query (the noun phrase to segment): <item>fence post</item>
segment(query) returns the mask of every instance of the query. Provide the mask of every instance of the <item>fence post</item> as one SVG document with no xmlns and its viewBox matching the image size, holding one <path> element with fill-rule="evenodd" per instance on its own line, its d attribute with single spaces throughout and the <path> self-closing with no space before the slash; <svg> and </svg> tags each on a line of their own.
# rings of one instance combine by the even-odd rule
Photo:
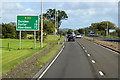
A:
<svg viewBox="0 0 120 80">
<path fill-rule="evenodd" d="M 9 49 L 9 42 L 8 44 L 8 51 Z"/>
</svg>

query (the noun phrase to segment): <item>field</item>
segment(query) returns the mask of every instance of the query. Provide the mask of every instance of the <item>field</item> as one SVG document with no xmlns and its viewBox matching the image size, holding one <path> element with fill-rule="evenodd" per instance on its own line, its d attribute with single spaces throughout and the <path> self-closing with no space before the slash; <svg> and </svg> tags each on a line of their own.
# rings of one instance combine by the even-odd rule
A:
<svg viewBox="0 0 120 80">
<path fill-rule="evenodd" d="M 34 49 L 34 40 L 32 39 L 30 40 L 26 39 L 22 39 L 21 42 L 21 48 L 23 49 L 19 50 L 19 39 L 1 39 L 0 40 L 2 40 L 2 73 L 3 75 L 7 73 L 5 72 L 7 72 L 12 69 L 18 65 L 23 61 L 32 56 L 36 53 L 40 51 L 44 48 L 45 48 L 49 45 L 51 44 L 47 43 L 44 43 L 43 48 L 40 48 L 40 42 L 36 42 L 36 49 Z M 60 36 L 49 35 L 48 36 L 45 42 L 57 42 L 57 41 L 59 37 Z M 9 44 L 9 49 L 8 46 L 8 42 Z"/>
</svg>

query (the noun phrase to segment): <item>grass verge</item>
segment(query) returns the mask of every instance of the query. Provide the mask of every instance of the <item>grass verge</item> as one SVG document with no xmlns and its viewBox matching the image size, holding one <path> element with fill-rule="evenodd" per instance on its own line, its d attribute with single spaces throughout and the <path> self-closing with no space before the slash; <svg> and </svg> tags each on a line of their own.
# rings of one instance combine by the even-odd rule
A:
<svg viewBox="0 0 120 80">
<path fill-rule="evenodd" d="M 58 42 L 58 40 L 60 37 L 60 35 L 47 35 L 47 37 L 44 42 L 50 42 L 48 43 L 56 42 L 54 43 Z M 61 42 L 64 42 L 65 39 L 62 35 Z"/>
<path fill-rule="evenodd" d="M 40 65 L 42 67 L 47 63 L 48 63 L 49 60 L 54 56 L 55 56 L 55 55 L 57 52 L 62 46 L 63 45 L 54 45 L 50 50 L 49 52 L 45 54 L 36 61 L 38 61 L 37 65 Z"/>
<path fill-rule="evenodd" d="M 116 39 L 120 39 L 120 37 L 114 36 L 98 36 L 100 37 L 107 38 Z"/>
</svg>

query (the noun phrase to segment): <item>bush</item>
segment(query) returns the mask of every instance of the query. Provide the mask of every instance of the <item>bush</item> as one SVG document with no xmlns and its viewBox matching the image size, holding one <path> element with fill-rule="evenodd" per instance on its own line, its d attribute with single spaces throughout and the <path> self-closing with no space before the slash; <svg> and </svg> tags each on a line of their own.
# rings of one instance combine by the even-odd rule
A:
<svg viewBox="0 0 120 80">
<path fill-rule="evenodd" d="M 9 24 L 2 24 L 2 37 L 5 38 L 15 38 L 16 36 L 16 31 L 14 27 Z"/>
</svg>

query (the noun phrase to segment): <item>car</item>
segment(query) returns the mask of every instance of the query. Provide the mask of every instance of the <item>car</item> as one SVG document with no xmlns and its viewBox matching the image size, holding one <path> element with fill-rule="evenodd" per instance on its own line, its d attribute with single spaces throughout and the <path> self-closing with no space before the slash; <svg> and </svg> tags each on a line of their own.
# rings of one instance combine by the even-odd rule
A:
<svg viewBox="0 0 120 80">
<path fill-rule="evenodd" d="M 75 37 L 71 35 L 68 37 L 68 41 L 75 41 Z"/>
<path fill-rule="evenodd" d="M 70 38 L 68 37 L 72 35 L 71 34 L 67 34 L 67 38 Z"/>
<path fill-rule="evenodd" d="M 91 31 L 90 36 L 94 36 L 94 32 L 92 32 Z"/>
<path fill-rule="evenodd" d="M 81 38 L 81 34 L 77 34 L 76 37 L 77 38 Z"/>
</svg>

